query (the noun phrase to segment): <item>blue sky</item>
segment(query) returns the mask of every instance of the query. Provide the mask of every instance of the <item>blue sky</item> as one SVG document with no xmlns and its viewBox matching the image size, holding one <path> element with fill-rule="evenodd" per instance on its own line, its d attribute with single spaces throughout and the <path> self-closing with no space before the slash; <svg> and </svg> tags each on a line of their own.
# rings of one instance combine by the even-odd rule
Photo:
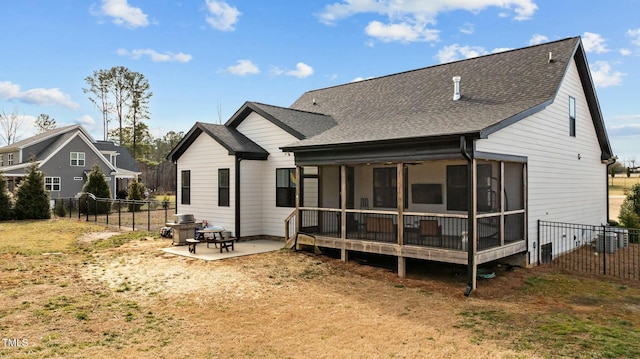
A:
<svg viewBox="0 0 640 359">
<path fill-rule="evenodd" d="M 33 134 L 33 120 L 42 112 L 56 119 L 59 126 L 81 122 L 98 140 L 103 138 L 101 114 L 90 102 L 82 90 L 93 71 L 121 65 L 141 73 L 149 80 L 153 94 L 150 104 L 151 120 L 147 122 L 154 136 L 160 136 L 170 130 L 186 132 L 196 122 L 223 123 L 247 100 L 287 107 L 306 91 L 529 45 L 575 36 L 582 36 L 612 147 L 621 160 L 640 159 L 640 0 L 595 1 L 483 0 L 312 0 L 308 1 L 288 0 L 256 1 L 252 0 L 197 0 L 181 1 L 159 0 L 24 0 L 3 2 L 0 18 L 0 28 L 3 34 L 0 62 L 0 111 L 19 114 L 23 122 L 18 134 L 23 138 Z"/>
</svg>

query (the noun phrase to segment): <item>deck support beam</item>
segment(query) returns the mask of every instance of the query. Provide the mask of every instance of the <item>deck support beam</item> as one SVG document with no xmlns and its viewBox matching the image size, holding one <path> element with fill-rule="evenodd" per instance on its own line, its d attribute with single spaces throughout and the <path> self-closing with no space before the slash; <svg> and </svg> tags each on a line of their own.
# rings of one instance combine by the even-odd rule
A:
<svg viewBox="0 0 640 359">
<path fill-rule="evenodd" d="M 340 165 L 340 193 L 341 223 L 341 238 L 343 238 L 343 243 L 341 250 L 341 259 L 343 262 L 347 262 L 348 258 L 345 241 L 344 240 L 348 237 L 346 236 L 347 230 L 347 214 L 346 210 L 347 204 L 347 165 Z"/>
<path fill-rule="evenodd" d="M 405 198 L 404 197 L 404 163 L 400 162 L 401 163 L 397 163 L 396 175 L 397 175 L 396 187 L 397 199 L 397 210 L 398 214 L 397 223 L 397 230 L 398 244 L 401 249 L 404 242 L 404 220 L 403 215 Z M 398 276 L 403 279 L 406 275 L 406 260 L 400 252 L 398 255 Z"/>
</svg>

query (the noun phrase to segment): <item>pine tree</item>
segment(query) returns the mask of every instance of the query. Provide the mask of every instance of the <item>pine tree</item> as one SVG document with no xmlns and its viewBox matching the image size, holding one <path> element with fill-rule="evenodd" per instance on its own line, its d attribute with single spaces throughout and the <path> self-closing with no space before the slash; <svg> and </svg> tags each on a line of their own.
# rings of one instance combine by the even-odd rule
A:
<svg viewBox="0 0 640 359">
<path fill-rule="evenodd" d="M 130 200 L 141 201 L 143 198 L 143 194 L 145 190 L 144 184 L 133 179 L 129 182 L 128 191 L 128 199 Z M 139 211 L 142 206 L 141 202 L 134 205 L 133 203 L 129 205 L 129 211 L 133 212 L 134 211 Z"/>
<path fill-rule="evenodd" d="M 28 174 L 19 185 L 16 192 L 16 198 L 14 210 L 16 219 L 49 219 L 51 215 L 49 203 L 49 193 L 45 190 L 44 183 L 44 175 L 38 168 L 38 164 L 34 160 L 28 168 Z"/>
<path fill-rule="evenodd" d="M 8 190 L 7 180 L 3 173 L 0 170 L 0 220 L 7 220 L 12 219 L 13 215 L 12 210 L 12 206 L 10 194 Z"/>
<path fill-rule="evenodd" d="M 111 198 L 110 188 L 102 171 L 98 165 L 94 165 L 91 171 L 88 175 L 87 181 L 83 187 L 83 192 L 92 194 L 97 198 Z M 98 214 L 104 214 L 108 212 L 109 208 L 109 202 L 104 202 L 92 203 L 87 207 L 87 196 L 83 196 L 81 200 L 81 206 L 85 211 L 88 210 L 90 214 L 95 214 L 96 210 Z"/>
</svg>

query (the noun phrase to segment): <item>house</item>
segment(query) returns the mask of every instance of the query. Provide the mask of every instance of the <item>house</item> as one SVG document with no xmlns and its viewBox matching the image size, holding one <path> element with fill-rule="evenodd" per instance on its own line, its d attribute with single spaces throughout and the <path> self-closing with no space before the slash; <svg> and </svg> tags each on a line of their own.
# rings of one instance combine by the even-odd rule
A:
<svg viewBox="0 0 640 359">
<path fill-rule="evenodd" d="M 126 190 L 129 180 L 135 178 L 139 175 L 137 165 L 126 148 L 114 144 L 108 141 L 97 141 L 80 125 L 76 124 L 58 128 L 44 132 L 4 147 L 0 147 L 0 169 L 7 178 L 10 190 L 13 191 L 26 172 L 32 160 L 36 161 L 44 174 L 45 186 L 50 192 L 51 199 L 73 197 L 81 192 L 87 177 L 94 164 L 98 164 L 105 175 L 110 187 L 111 193 L 115 197 L 117 191 L 122 189 Z"/>
<path fill-rule="evenodd" d="M 317 245 L 339 249 L 345 261 L 350 251 L 362 251 L 398 257 L 398 274 L 404 277 L 408 258 L 469 265 L 469 289 L 475 288 L 476 265 L 508 257 L 530 264 L 538 255 L 537 220 L 600 225 L 607 222 L 607 167 L 615 161 L 608 139 L 581 38 L 577 37 L 307 92 L 287 108 L 247 102 L 223 126 L 197 123 L 167 157 L 178 165 L 178 212 L 192 212 L 202 219 L 234 229 L 239 236 L 270 235 L 293 237 L 299 231 L 313 235 Z"/>
</svg>

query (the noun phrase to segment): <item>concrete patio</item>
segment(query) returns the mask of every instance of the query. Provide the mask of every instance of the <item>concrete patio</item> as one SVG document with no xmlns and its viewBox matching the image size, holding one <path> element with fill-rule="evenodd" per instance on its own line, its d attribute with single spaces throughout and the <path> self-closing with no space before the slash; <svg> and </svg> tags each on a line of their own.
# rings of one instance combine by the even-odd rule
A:
<svg viewBox="0 0 640 359">
<path fill-rule="evenodd" d="M 268 252 L 280 250 L 284 247 L 284 242 L 280 241 L 269 240 L 259 239 L 261 240 L 236 241 L 234 245 L 235 249 L 228 252 L 225 250 L 220 254 L 220 248 L 216 248 L 214 244 L 210 244 L 208 249 L 206 243 L 199 243 L 196 247 L 196 253 L 189 253 L 187 245 L 174 246 L 161 249 L 164 252 L 187 257 L 210 261 Z"/>
</svg>

